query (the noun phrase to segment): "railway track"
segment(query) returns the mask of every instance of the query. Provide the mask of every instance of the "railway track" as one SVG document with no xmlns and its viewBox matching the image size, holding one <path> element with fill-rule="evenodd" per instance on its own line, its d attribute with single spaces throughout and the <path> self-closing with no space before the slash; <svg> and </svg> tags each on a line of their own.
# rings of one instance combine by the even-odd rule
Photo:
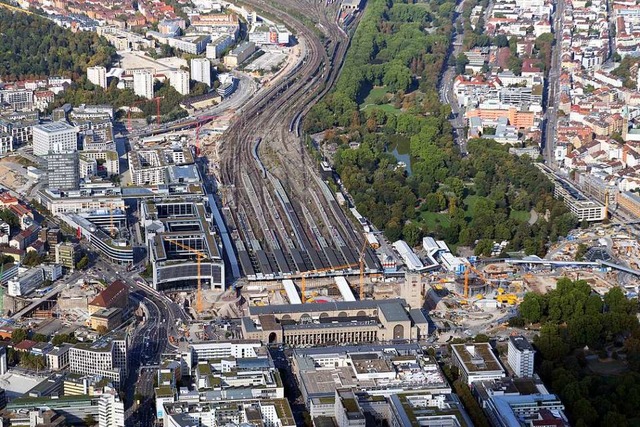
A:
<svg viewBox="0 0 640 427">
<path fill-rule="evenodd" d="M 228 223 L 233 225 L 232 234 L 245 275 L 260 279 L 279 278 L 298 274 L 304 271 L 356 264 L 363 237 L 357 234 L 326 186 L 317 176 L 318 172 L 306 149 L 304 140 L 299 137 L 299 124 L 311 107 L 329 91 L 337 78 L 350 40 L 335 20 L 338 6 L 333 3 L 310 1 L 279 0 L 269 3 L 262 0 L 244 1 L 259 11 L 277 17 L 291 27 L 300 42 L 301 54 L 298 63 L 271 87 L 265 90 L 244 107 L 240 118 L 225 133 L 225 144 L 221 150 L 220 181 L 230 208 L 225 210 Z M 316 29 L 324 34 L 324 43 L 315 30 L 307 27 L 297 16 L 305 16 L 316 22 Z M 366 263 L 371 272 L 378 269 L 376 258 L 367 252 Z"/>
</svg>

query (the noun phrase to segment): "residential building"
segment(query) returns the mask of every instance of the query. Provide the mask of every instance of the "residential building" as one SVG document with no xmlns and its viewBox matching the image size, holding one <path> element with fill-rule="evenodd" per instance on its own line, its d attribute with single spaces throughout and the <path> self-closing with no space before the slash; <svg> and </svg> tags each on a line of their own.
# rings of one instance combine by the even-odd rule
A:
<svg viewBox="0 0 640 427">
<path fill-rule="evenodd" d="M 37 156 L 44 156 L 51 153 L 60 153 L 77 151 L 78 147 L 78 131 L 76 127 L 72 126 L 67 123 L 62 121 L 57 121 L 33 126 L 33 154 Z"/>
<path fill-rule="evenodd" d="M 510 336 L 508 344 L 508 361 L 509 365 L 513 370 L 516 376 L 521 377 L 532 377 L 534 373 L 534 365 L 535 351 L 531 345 L 525 337 L 521 335 L 517 335 L 515 336 Z"/>
<path fill-rule="evenodd" d="M 224 51 L 230 48 L 234 43 L 234 38 L 229 35 L 222 35 L 217 38 L 211 41 L 206 47 L 206 59 L 219 59 Z"/>
<path fill-rule="evenodd" d="M 56 263 L 61 265 L 67 269 L 74 270 L 76 264 L 79 260 L 81 255 L 81 250 L 80 245 L 76 243 L 66 242 L 60 242 L 55 247 L 55 259 Z"/>
<path fill-rule="evenodd" d="M 79 188 L 80 182 L 79 155 L 77 151 L 64 152 L 50 153 L 46 155 L 48 183 L 49 188 L 54 188 L 60 190 L 74 190 Z"/>
<path fill-rule="evenodd" d="M 190 91 L 190 75 L 188 71 L 184 70 L 176 70 L 171 73 L 170 78 L 170 84 L 176 91 L 182 95 L 188 95 Z"/>
<path fill-rule="evenodd" d="M 133 79 L 133 89 L 135 94 L 142 97 L 149 99 L 154 99 L 154 91 L 153 86 L 154 82 L 153 69 L 132 69 Z"/>
<path fill-rule="evenodd" d="M 14 139 L 13 136 L 4 132 L 0 131 L 0 155 L 3 155 L 8 153 L 9 152 L 13 151 L 13 143 Z"/>
<path fill-rule="evenodd" d="M 108 88 L 107 87 L 107 71 L 105 67 L 101 66 L 96 66 L 92 67 L 87 67 L 87 79 L 95 85 L 99 86 L 104 89 Z"/>
<path fill-rule="evenodd" d="M 451 345 L 453 360 L 453 365 L 458 367 L 461 379 L 469 385 L 476 381 L 491 380 L 498 380 L 506 376 L 506 372 L 495 355 L 489 343 L 475 343 L 473 344 L 455 344 Z"/>
<path fill-rule="evenodd" d="M 211 87 L 211 64 L 209 60 L 205 58 L 193 58 L 190 63 L 191 73 L 191 79 L 205 84 Z"/>
</svg>

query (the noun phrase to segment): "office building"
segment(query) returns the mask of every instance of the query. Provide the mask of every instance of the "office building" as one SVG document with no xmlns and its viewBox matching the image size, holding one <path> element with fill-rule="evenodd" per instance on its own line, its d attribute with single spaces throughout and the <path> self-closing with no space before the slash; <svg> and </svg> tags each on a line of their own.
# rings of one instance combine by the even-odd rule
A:
<svg viewBox="0 0 640 427">
<path fill-rule="evenodd" d="M 184 70 L 175 70 L 170 75 L 170 84 L 176 91 L 182 95 L 188 95 L 190 91 L 190 75 L 188 71 Z"/>
<path fill-rule="evenodd" d="M 564 406 L 558 396 L 551 394 L 539 380 L 527 379 L 512 379 L 507 378 L 498 380 L 474 382 L 473 391 L 474 395 L 492 426 L 516 427 L 525 426 L 541 426 L 566 427 L 570 425 L 564 411 Z"/>
<path fill-rule="evenodd" d="M 191 79 L 205 84 L 211 87 L 211 65 L 208 59 L 204 58 L 192 58 L 191 61 Z"/>
<path fill-rule="evenodd" d="M 28 270 L 16 277 L 8 281 L 7 287 L 8 285 L 7 291 L 10 296 L 24 296 L 29 294 L 39 287 L 44 283 L 44 273 L 42 268 L 35 267 Z"/>
<path fill-rule="evenodd" d="M 203 202 L 184 199 L 174 199 L 170 201 L 147 201 L 141 204 L 141 213 L 145 226 L 145 238 L 153 271 L 153 287 L 158 290 L 171 290 L 194 289 L 200 285 L 205 289 L 223 293 L 225 289 L 225 268 L 220 249 L 217 243 L 215 234 L 210 224 L 211 214 Z"/>
<path fill-rule="evenodd" d="M 33 154 L 37 156 L 44 156 L 51 153 L 64 153 L 77 151 L 78 145 L 78 129 L 65 122 L 59 121 L 33 126 L 32 135 L 33 133 Z"/>
<path fill-rule="evenodd" d="M 79 261 L 81 253 L 80 246 L 79 244 L 70 242 L 60 242 L 55 247 L 55 262 L 60 265 L 71 270 L 75 269 L 75 264 Z"/>
<path fill-rule="evenodd" d="M 255 43 L 251 42 L 244 42 L 239 45 L 228 54 L 224 58 L 224 65 L 228 67 L 232 67 L 234 68 L 238 66 L 248 59 L 256 50 Z"/>
<path fill-rule="evenodd" d="M 455 344 L 451 345 L 453 360 L 453 365 L 458 367 L 461 379 L 469 385 L 476 381 L 493 380 L 499 380 L 506 376 L 506 372 L 493 352 L 489 343 L 476 343 L 474 344 Z"/>
<path fill-rule="evenodd" d="M 125 417 L 124 402 L 121 401 L 116 390 L 108 388 L 100 397 L 98 407 L 99 405 L 99 412 L 98 423 L 99 427 L 125 427 Z"/>
<path fill-rule="evenodd" d="M 93 374 L 101 375 L 113 381 L 115 387 L 119 388 L 122 380 L 125 378 L 127 371 L 127 364 L 129 337 L 125 332 L 113 332 L 92 343 L 81 343 L 77 344 L 69 350 L 70 371 L 73 373 L 86 375 Z"/>
<path fill-rule="evenodd" d="M 69 366 L 69 351 L 72 345 L 68 344 L 63 344 L 58 347 L 55 347 L 49 351 L 46 355 L 47 367 L 51 370 L 55 371 L 59 370 L 64 369 Z"/>
<path fill-rule="evenodd" d="M 516 376 L 521 377 L 532 377 L 534 373 L 534 363 L 535 351 L 531 345 L 525 337 L 521 335 L 517 335 L 515 336 L 510 336 L 508 344 L 508 361 L 509 365 L 513 370 Z"/>
<path fill-rule="evenodd" d="M 92 67 L 87 67 L 87 79 L 95 85 L 99 86 L 104 89 L 108 88 L 107 87 L 107 71 L 105 67 L 99 66 Z"/>
<path fill-rule="evenodd" d="M 65 417 L 67 422 L 62 425 L 85 425 L 84 420 L 89 416 L 98 419 L 99 413 L 98 397 L 82 396 L 41 397 L 37 398 L 29 397 L 20 397 L 11 401 L 7 405 L 6 410 L 10 418 L 14 419 L 30 411 L 37 411 L 41 408 L 48 408 Z M 21 423 L 16 425 L 25 426 Z"/>
<path fill-rule="evenodd" d="M 591 200 L 573 185 L 566 180 L 558 177 L 552 177 L 554 184 L 554 197 L 562 199 L 572 214 L 576 216 L 579 221 L 601 221 L 605 219 L 607 215 L 607 210 L 606 206 L 599 202 Z"/>
<path fill-rule="evenodd" d="M 358 402 L 358 400 L 351 389 L 336 389 L 334 405 L 334 416 L 336 421 L 337 427 L 366 427 L 366 421 L 364 413 Z"/>
<path fill-rule="evenodd" d="M 165 427 L 208 426 L 246 425 L 272 427 L 295 427 L 296 425 L 289 403 L 287 399 L 241 399 L 237 401 L 218 401 L 186 402 L 164 403 L 162 412 Z"/>
<path fill-rule="evenodd" d="M 154 91 L 153 84 L 154 82 L 153 69 L 132 69 L 133 79 L 133 89 L 135 94 L 142 97 L 149 99 L 154 99 Z"/>
<path fill-rule="evenodd" d="M 296 348 L 293 352 L 291 365 L 305 403 L 314 416 L 332 416 L 332 407 L 323 407 L 323 403 L 334 397 L 337 389 L 347 389 L 369 394 L 386 397 L 403 392 L 441 394 L 450 394 L 451 390 L 435 359 L 425 354 L 420 345 L 415 343 L 391 345 L 378 344 L 357 346 L 324 347 L 304 349 Z M 340 379 L 337 383 L 334 378 Z"/>
<path fill-rule="evenodd" d="M 48 183 L 49 188 L 61 190 L 75 190 L 79 188 L 80 182 L 79 155 L 77 151 L 51 153 L 46 155 Z"/>
</svg>

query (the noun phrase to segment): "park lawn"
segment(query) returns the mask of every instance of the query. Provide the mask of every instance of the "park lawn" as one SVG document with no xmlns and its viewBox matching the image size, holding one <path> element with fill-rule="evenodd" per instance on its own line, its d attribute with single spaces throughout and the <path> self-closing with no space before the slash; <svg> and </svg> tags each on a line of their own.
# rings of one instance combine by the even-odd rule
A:
<svg viewBox="0 0 640 427">
<path fill-rule="evenodd" d="M 369 104 L 374 104 L 374 100 L 388 93 L 386 86 L 381 86 L 379 87 L 375 87 L 371 89 L 367 96 L 364 100 L 362 104 L 363 106 L 367 106 Z"/>
<path fill-rule="evenodd" d="M 387 113 L 398 114 L 399 114 L 403 111 L 394 107 L 393 105 L 389 104 L 375 105 L 377 104 L 365 104 L 361 109 L 361 111 L 365 111 L 374 109 L 378 109 L 383 111 Z"/>
<path fill-rule="evenodd" d="M 526 211 L 511 210 L 510 214 L 510 218 L 516 220 L 520 222 L 525 222 L 529 221 L 530 217 L 530 212 Z"/>
<path fill-rule="evenodd" d="M 438 224 L 445 228 L 449 226 L 451 221 L 449 217 L 445 214 L 438 213 L 425 211 L 421 213 L 421 221 L 427 226 L 428 230 L 435 230 Z"/>
</svg>

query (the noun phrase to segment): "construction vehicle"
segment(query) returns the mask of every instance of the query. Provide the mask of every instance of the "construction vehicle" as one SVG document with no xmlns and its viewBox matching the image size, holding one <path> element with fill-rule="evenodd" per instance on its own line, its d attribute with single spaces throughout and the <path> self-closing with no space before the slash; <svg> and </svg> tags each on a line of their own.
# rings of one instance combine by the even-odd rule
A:
<svg viewBox="0 0 640 427">
<path fill-rule="evenodd" d="M 202 252 L 180 242 L 172 239 L 165 239 L 169 242 L 196 255 L 197 265 L 197 282 L 196 305 L 196 310 L 197 314 L 201 314 L 203 310 L 202 283 L 201 285 L 201 260 L 207 257 L 202 253 Z"/>
</svg>

